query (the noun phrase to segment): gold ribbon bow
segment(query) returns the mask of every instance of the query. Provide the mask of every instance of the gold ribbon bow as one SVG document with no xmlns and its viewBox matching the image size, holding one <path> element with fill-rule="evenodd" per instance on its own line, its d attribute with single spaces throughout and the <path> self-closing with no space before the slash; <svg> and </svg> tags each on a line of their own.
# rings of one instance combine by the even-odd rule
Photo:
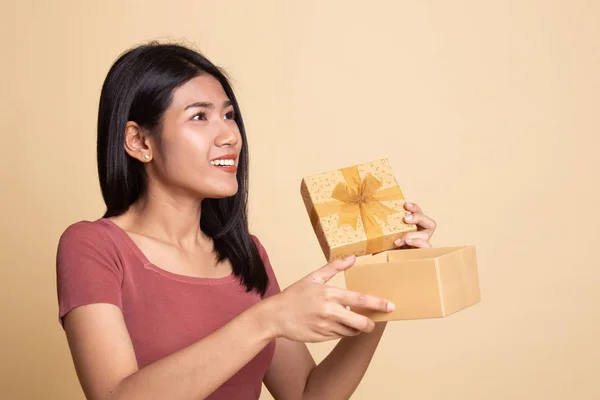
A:
<svg viewBox="0 0 600 400">
<path fill-rule="evenodd" d="M 375 217 L 385 222 L 390 215 L 400 212 L 381 204 L 381 201 L 394 200 L 403 200 L 404 198 L 398 185 L 381 190 L 382 182 L 369 173 L 361 181 L 357 166 L 340 169 L 345 181 L 338 183 L 332 194 L 333 201 L 315 205 L 311 220 L 314 227 L 320 219 L 335 214 L 339 214 L 338 226 L 351 225 L 355 230 L 360 216 L 367 238 L 367 253 L 379 251 L 381 246 L 381 240 L 374 240 L 383 236 L 383 232 Z"/>
</svg>

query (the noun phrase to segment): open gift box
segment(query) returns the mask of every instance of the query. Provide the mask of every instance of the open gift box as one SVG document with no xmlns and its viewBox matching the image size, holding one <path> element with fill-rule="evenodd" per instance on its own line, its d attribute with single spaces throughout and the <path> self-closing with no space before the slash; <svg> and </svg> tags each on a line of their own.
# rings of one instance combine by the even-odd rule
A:
<svg viewBox="0 0 600 400">
<path fill-rule="evenodd" d="M 378 321 L 445 317 L 480 301 L 480 292 L 475 250 L 474 246 L 448 247 L 421 249 L 398 249 L 393 241 L 407 232 L 416 231 L 416 225 L 405 223 L 404 197 L 387 158 L 302 178 L 301 194 L 319 244 L 327 261 L 354 255 L 358 257 L 356 264 L 344 272 L 347 289 L 388 299 L 396 305 L 396 309 L 389 313 L 354 310 Z"/>
<path fill-rule="evenodd" d="M 392 312 L 377 312 L 370 310 L 352 309 L 357 313 L 365 315 L 376 321 L 436 318 L 445 317 L 478 303 L 481 299 L 478 275 L 475 247 L 470 246 L 417 249 L 398 249 L 358 258 L 355 264 L 344 272 L 347 289 L 380 297 L 392 301 L 396 307 Z"/>
</svg>

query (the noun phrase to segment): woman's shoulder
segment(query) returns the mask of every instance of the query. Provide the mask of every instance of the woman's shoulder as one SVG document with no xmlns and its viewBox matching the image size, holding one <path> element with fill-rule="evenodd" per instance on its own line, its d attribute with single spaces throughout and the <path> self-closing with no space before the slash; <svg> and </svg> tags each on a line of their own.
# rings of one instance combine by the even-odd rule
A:
<svg viewBox="0 0 600 400">
<path fill-rule="evenodd" d="M 267 268 L 271 268 L 270 262 L 270 258 L 268 253 L 265 247 L 257 235 L 251 233 L 250 236 L 253 241 L 255 244 L 259 254 L 265 264 L 267 264 Z"/>
<path fill-rule="evenodd" d="M 265 248 L 262 243 L 259 239 L 255 234 L 250 234 L 250 235 L 256 246 L 258 250 L 259 255 L 262 260 L 269 280 L 269 284 L 266 292 L 263 298 L 271 296 L 280 292 L 281 291 L 276 274 L 271 263 L 270 258 Z"/>
<path fill-rule="evenodd" d="M 106 220 L 102 218 L 95 220 L 80 220 L 72 223 L 67 226 L 60 235 L 58 244 L 61 249 L 66 248 L 73 249 L 79 246 L 87 244 L 92 244 L 96 247 L 105 248 L 114 246 L 114 241 L 110 239 L 112 235 L 110 226 Z"/>
<path fill-rule="evenodd" d="M 99 219 L 94 221 L 82 220 L 69 224 L 60 236 L 58 243 L 56 256 L 57 268 L 60 278 L 78 273 L 96 273 L 101 274 L 104 270 L 116 271 L 120 274 L 123 267 L 121 254 L 120 241 L 115 238 L 115 232 L 106 219 Z"/>
<path fill-rule="evenodd" d="M 250 236 L 254 243 L 257 247 L 259 251 L 260 252 L 265 251 L 264 247 L 258 237 L 254 234 L 250 233 Z"/>
</svg>

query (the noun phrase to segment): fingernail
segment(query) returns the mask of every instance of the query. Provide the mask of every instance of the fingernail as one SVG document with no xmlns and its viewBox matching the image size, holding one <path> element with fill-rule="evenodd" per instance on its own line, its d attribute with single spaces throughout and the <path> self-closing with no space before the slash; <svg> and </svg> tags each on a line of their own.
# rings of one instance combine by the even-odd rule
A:
<svg viewBox="0 0 600 400">
<path fill-rule="evenodd" d="M 352 255 L 350 256 L 349 256 L 345 258 L 344 257 L 344 261 L 350 261 L 354 259 L 355 257 L 356 256 Z"/>
<path fill-rule="evenodd" d="M 405 220 L 409 221 L 413 219 L 413 215 L 411 214 L 409 214 L 405 216 Z"/>
<path fill-rule="evenodd" d="M 402 244 L 403 240 L 402 238 L 397 238 L 399 239 L 396 239 L 394 243 L 398 246 L 400 246 Z"/>
<path fill-rule="evenodd" d="M 395 310 L 396 307 L 395 307 L 394 303 L 390 302 L 388 302 L 387 309 L 388 311 L 392 311 Z"/>
<path fill-rule="evenodd" d="M 410 207 L 414 206 L 412 205 L 414 204 L 410 202 L 406 202 L 406 205 Z"/>
<path fill-rule="evenodd" d="M 407 238 L 406 241 L 406 243 L 410 244 L 412 241 L 412 239 L 411 238 Z"/>
</svg>

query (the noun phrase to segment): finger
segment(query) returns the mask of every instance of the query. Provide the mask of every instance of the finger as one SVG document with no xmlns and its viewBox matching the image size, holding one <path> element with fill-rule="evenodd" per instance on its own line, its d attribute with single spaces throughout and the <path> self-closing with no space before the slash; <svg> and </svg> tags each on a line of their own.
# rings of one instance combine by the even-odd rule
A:
<svg viewBox="0 0 600 400">
<path fill-rule="evenodd" d="M 314 282 L 323 284 L 328 282 L 331 279 L 337 274 L 347 269 L 353 265 L 356 259 L 355 255 L 344 259 L 338 259 L 331 262 L 310 274 L 306 277 Z"/>
<path fill-rule="evenodd" d="M 432 232 L 436 229 L 437 225 L 435 221 L 421 212 L 416 212 L 408 214 L 404 217 L 404 222 L 415 224 L 419 226 L 422 230 L 426 230 Z"/>
<path fill-rule="evenodd" d="M 410 214 L 406 216 L 409 218 L 408 221 L 405 216 L 405 221 L 413 223 L 420 225 L 425 229 L 431 230 L 432 232 L 436 229 L 437 223 L 432 219 L 423 213 L 422 209 L 418 204 L 410 202 L 405 202 L 404 207 Z M 416 216 L 414 220 L 410 219 L 411 214 L 415 215 L 419 215 L 418 220 Z"/>
<path fill-rule="evenodd" d="M 410 202 L 405 202 L 404 207 L 406 210 L 413 213 L 422 212 L 421 208 L 416 203 Z"/>
<path fill-rule="evenodd" d="M 344 290 L 340 290 L 340 301 L 342 305 L 347 306 L 378 311 L 387 312 L 393 311 L 395 309 L 395 305 L 391 301 L 374 296 L 357 292 Z"/>
<path fill-rule="evenodd" d="M 432 246 L 429 241 L 421 238 L 408 238 L 406 244 L 411 247 L 418 248 L 431 248 Z"/>
<path fill-rule="evenodd" d="M 341 337 L 347 337 L 356 336 L 362 333 L 362 331 L 345 325 L 340 323 L 337 323 L 332 329 L 332 333 Z"/>
<path fill-rule="evenodd" d="M 316 334 L 311 338 L 309 338 L 307 342 L 310 343 L 320 343 L 328 341 L 335 340 L 342 338 L 342 336 L 332 332 L 325 334 Z"/>
<path fill-rule="evenodd" d="M 338 322 L 349 328 L 356 330 L 360 332 L 371 332 L 375 327 L 374 321 L 367 317 L 363 315 L 351 311 L 341 307 Z"/>
<path fill-rule="evenodd" d="M 413 246 L 416 240 L 418 242 L 422 241 L 429 243 L 431 237 L 431 233 L 428 231 L 416 231 L 410 232 L 404 234 L 400 238 L 396 239 L 394 243 L 398 246 L 406 245 Z"/>
</svg>

